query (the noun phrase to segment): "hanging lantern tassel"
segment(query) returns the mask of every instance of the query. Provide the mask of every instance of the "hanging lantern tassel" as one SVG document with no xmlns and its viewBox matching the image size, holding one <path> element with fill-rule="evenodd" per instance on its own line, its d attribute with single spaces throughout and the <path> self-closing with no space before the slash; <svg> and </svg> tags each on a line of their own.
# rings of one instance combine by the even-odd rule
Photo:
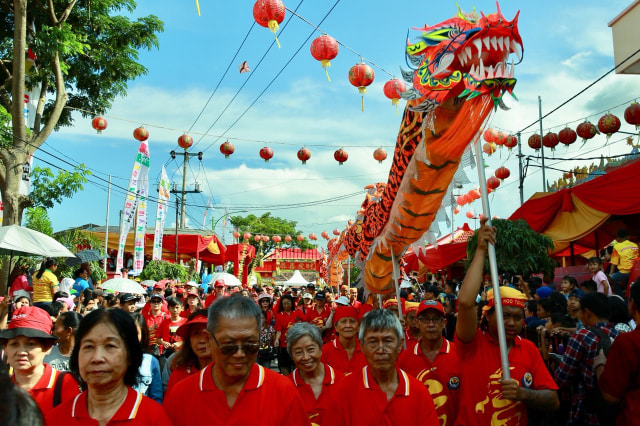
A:
<svg viewBox="0 0 640 426">
<path fill-rule="evenodd" d="M 361 97 L 361 102 L 362 110 L 364 113 L 364 95 L 366 92 L 366 88 L 365 86 L 362 86 L 358 87 L 359 92 L 362 96 Z"/>
<path fill-rule="evenodd" d="M 200 9 L 199 2 L 198 0 L 195 0 L 196 5 L 197 9 L 197 12 L 198 16 L 202 16 L 201 15 Z"/>
<path fill-rule="evenodd" d="M 281 48 L 281 46 L 277 37 L 277 34 L 276 34 L 279 29 L 279 25 L 277 21 L 275 20 L 269 20 L 268 22 L 268 26 L 271 31 L 274 35 L 278 48 Z"/>
<path fill-rule="evenodd" d="M 327 68 L 331 66 L 331 62 L 328 60 L 321 60 L 321 64 L 323 68 L 325 71 L 325 73 L 329 82 L 331 82 L 330 76 L 329 76 Z"/>
<path fill-rule="evenodd" d="M 396 109 L 396 115 L 400 114 L 399 113 L 398 110 L 398 106 L 399 100 L 398 98 L 394 98 L 393 100 L 392 98 L 392 105 L 394 105 Z"/>
</svg>

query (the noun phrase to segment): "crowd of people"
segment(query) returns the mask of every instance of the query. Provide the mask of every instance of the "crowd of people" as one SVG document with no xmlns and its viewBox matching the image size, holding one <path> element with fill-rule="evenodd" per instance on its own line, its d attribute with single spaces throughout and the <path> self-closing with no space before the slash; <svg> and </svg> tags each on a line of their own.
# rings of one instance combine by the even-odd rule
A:
<svg viewBox="0 0 640 426">
<path fill-rule="evenodd" d="M 0 376 L 0 423 L 15 425 L 131 424 L 158 425 L 413 425 L 640 424 L 640 330 L 635 327 L 640 318 L 640 281 L 627 288 L 624 279 L 605 272 L 601 258 L 591 258 L 587 264 L 594 277 L 582 283 L 567 275 L 557 289 L 538 278 L 502 275 L 499 306 L 483 271 L 489 243 L 496 243 L 496 229 L 484 225 L 478 232 L 478 246 L 462 283 L 434 278 L 424 285 L 404 285 L 399 300 L 393 295 L 363 297 L 362 290 L 343 286 L 335 292 L 310 285 L 300 290 L 274 287 L 229 288 L 222 279 L 214 282 L 209 291 L 193 282 L 156 284 L 145 295 L 105 293 L 88 283 L 85 271 L 77 274 L 79 292 L 75 298 L 61 289 L 55 274 L 55 260 L 46 259 L 34 276 L 32 294 L 24 286 L 0 302 L 0 339 L 3 361 Z M 499 325 L 504 325 L 509 367 L 508 375 L 502 370 Z"/>
</svg>

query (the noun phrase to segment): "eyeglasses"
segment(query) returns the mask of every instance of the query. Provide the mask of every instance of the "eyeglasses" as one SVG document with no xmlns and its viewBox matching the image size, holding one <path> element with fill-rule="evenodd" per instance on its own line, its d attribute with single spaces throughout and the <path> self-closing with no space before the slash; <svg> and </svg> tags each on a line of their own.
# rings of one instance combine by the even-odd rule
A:
<svg viewBox="0 0 640 426">
<path fill-rule="evenodd" d="M 383 341 L 371 340 L 369 341 L 365 341 L 364 344 L 368 350 L 373 351 L 377 351 L 381 346 L 384 353 L 391 353 L 396 349 L 398 345 L 398 341 Z"/>
<path fill-rule="evenodd" d="M 440 316 L 436 317 L 431 317 L 421 316 L 417 318 L 418 321 L 425 325 L 431 322 L 435 325 L 437 325 L 443 322 L 444 321 L 444 317 Z"/>
<path fill-rule="evenodd" d="M 239 344 L 240 345 L 232 344 L 228 344 L 220 345 L 216 338 L 212 335 L 214 341 L 224 356 L 228 356 L 236 354 L 238 350 L 242 350 L 243 353 L 248 354 L 256 354 L 259 349 L 259 344 L 255 343 Z"/>
</svg>

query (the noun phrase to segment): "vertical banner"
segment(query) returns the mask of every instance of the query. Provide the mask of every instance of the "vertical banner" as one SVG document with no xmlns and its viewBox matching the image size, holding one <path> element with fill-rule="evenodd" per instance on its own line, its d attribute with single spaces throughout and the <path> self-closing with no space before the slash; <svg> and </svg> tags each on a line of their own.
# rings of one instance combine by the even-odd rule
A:
<svg viewBox="0 0 640 426">
<path fill-rule="evenodd" d="M 170 182 L 163 164 L 160 183 L 158 189 L 159 194 L 158 197 L 154 237 L 153 254 L 152 260 L 162 260 L 162 246 L 163 232 L 170 196 Z"/>
<path fill-rule="evenodd" d="M 133 270 L 132 275 L 139 275 L 142 271 L 144 267 L 144 254 L 147 214 L 148 179 L 148 175 L 146 175 L 140 180 L 139 191 L 139 201 L 137 205 L 137 220 L 135 233 Z"/>
<path fill-rule="evenodd" d="M 116 266 L 116 271 L 120 272 L 123 267 L 124 254 L 127 237 L 135 216 L 139 187 L 140 181 L 148 175 L 149 161 L 149 151 L 147 143 L 145 141 L 141 142 L 138 150 L 127 190 L 120 229 L 119 242 Z"/>
</svg>

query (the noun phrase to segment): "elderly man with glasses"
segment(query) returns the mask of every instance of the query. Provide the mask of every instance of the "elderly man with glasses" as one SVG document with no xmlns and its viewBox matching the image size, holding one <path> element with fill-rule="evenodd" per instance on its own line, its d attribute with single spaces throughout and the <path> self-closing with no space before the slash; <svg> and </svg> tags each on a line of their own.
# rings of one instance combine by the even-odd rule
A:
<svg viewBox="0 0 640 426">
<path fill-rule="evenodd" d="M 357 426 L 386 424 L 407 426 L 418 425 L 440 425 L 432 399 L 424 384 L 396 366 L 396 361 L 402 350 L 404 334 L 399 319 L 392 313 L 385 310 L 374 310 L 367 313 L 362 319 L 359 335 L 362 350 L 367 361 L 366 366 L 350 375 L 337 384 L 332 396 L 331 409 L 327 410 L 323 424 Z"/>
<path fill-rule="evenodd" d="M 460 384 L 460 373 L 459 362 L 454 344 L 443 337 L 443 331 L 447 323 L 443 306 L 439 301 L 427 300 L 419 304 L 415 320 L 420 332 L 420 339 L 401 353 L 398 359 L 398 366 L 409 374 L 415 377 L 426 385 L 433 399 L 438 416 L 441 420 L 443 425 L 454 425 L 458 408 L 458 391 Z"/>
<path fill-rule="evenodd" d="M 309 420 L 298 392 L 290 380 L 274 372 L 256 364 L 262 316 L 259 306 L 249 298 L 235 295 L 216 300 L 209 309 L 207 328 L 212 337 L 211 349 L 213 363 L 175 385 L 164 400 L 164 406 L 174 426 L 259 424 L 263 426 L 296 425 L 310 425 Z"/>
</svg>

